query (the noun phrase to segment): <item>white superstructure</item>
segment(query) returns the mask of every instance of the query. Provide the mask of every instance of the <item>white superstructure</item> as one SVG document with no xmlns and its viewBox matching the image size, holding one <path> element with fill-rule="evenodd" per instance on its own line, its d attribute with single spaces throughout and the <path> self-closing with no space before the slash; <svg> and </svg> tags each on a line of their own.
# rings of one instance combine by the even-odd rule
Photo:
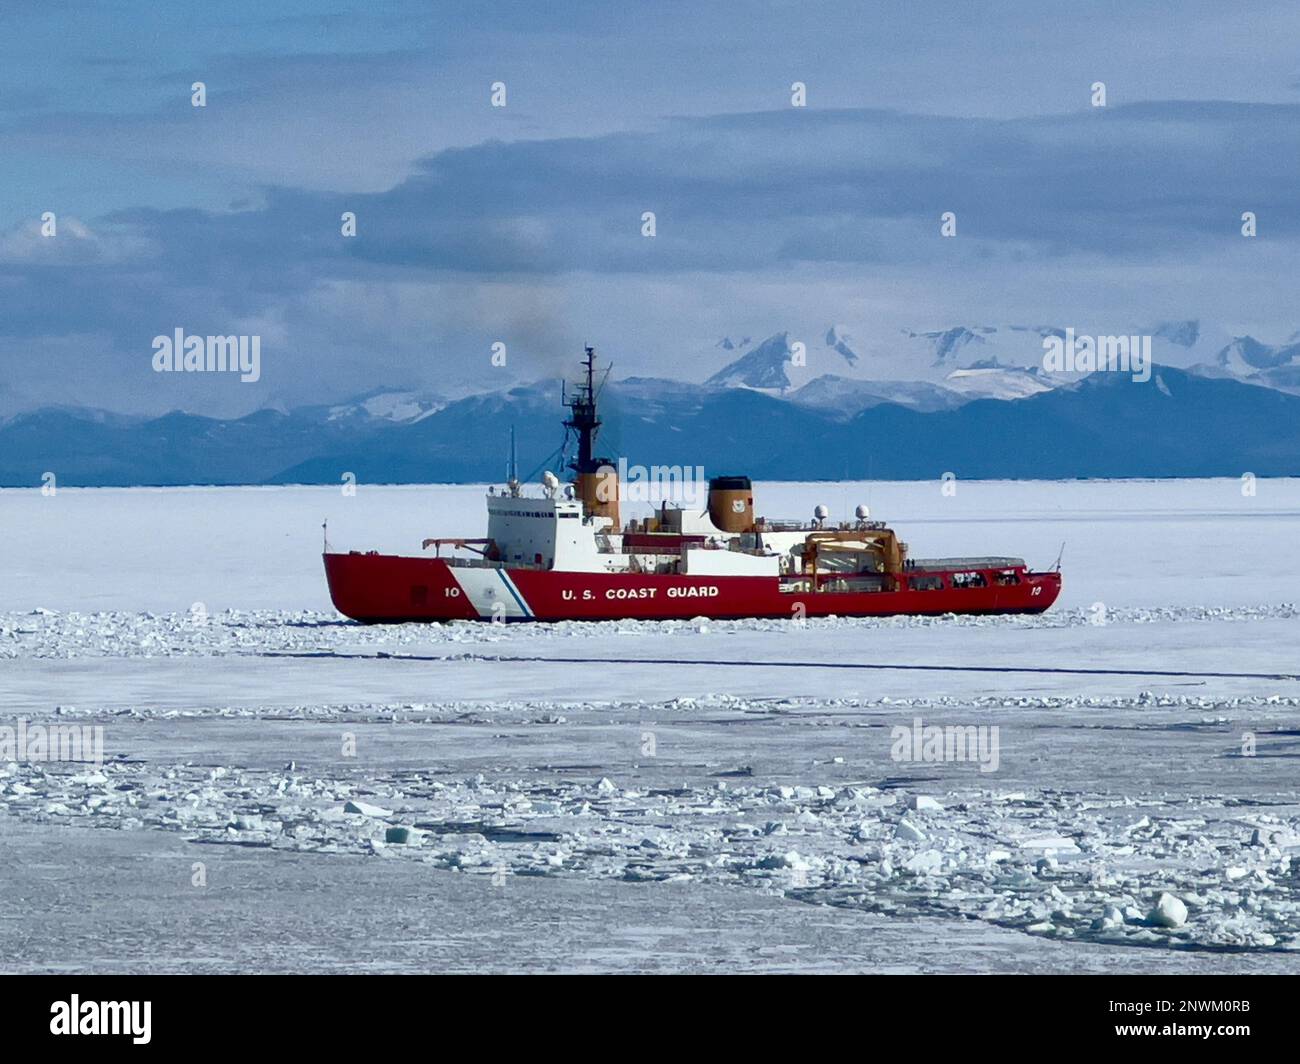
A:
<svg viewBox="0 0 1300 1064">
<path fill-rule="evenodd" d="M 501 561 L 509 565 L 535 565 L 545 568 L 576 572 L 622 571 L 629 567 L 628 557 L 621 552 L 621 535 L 607 532 L 608 518 L 584 516 L 582 502 L 561 497 L 532 498 L 514 494 L 500 495 L 494 493 L 487 496 L 488 538 L 495 543 Z"/>
</svg>

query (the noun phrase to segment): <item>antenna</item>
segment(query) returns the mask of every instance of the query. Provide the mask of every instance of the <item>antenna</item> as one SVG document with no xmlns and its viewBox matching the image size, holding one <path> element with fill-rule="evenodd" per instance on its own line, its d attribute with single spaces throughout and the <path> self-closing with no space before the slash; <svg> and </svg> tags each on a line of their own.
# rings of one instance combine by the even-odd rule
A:
<svg viewBox="0 0 1300 1064">
<path fill-rule="evenodd" d="M 1055 563 L 1053 567 L 1054 571 L 1060 571 L 1065 542 L 1063 541 Z"/>
<path fill-rule="evenodd" d="M 515 426 L 512 424 L 510 428 L 510 449 L 507 470 L 507 481 L 510 482 L 515 480 L 517 476 L 517 464 L 516 441 Z"/>
</svg>

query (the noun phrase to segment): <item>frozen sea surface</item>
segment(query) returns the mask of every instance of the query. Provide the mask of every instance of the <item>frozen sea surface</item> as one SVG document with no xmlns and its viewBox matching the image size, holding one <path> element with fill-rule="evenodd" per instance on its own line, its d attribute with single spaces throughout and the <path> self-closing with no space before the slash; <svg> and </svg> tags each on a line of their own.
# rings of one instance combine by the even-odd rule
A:
<svg viewBox="0 0 1300 1064">
<path fill-rule="evenodd" d="M 1300 971 L 1300 808 L 1293 769 L 1300 745 L 1299 483 L 1261 480 L 1251 497 L 1234 481 L 1061 484 L 963 484 L 948 498 L 933 484 L 759 486 L 760 509 L 777 516 L 867 501 L 923 555 L 1010 553 L 1047 566 L 1066 542 L 1062 603 L 1043 617 L 535 625 L 355 626 L 329 610 L 318 558 L 322 517 L 336 546 L 409 550 L 423 535 L 481 532 L 481 490 L 463 488 L 253 489 L 3 492 L 8 550 L 0 610 L 0 723 L 103 725 L 104 765 L 0 762 L 0 890 L 14 905 L 0 924 L 0 955 L 7 970 L 1152 970 Z M 908 760 L 895 737 L 918 724 L 996 733 L 996 759 Z M 40 917 L 58 916 L 59 935 L 29 933 Z"/>
</svg>

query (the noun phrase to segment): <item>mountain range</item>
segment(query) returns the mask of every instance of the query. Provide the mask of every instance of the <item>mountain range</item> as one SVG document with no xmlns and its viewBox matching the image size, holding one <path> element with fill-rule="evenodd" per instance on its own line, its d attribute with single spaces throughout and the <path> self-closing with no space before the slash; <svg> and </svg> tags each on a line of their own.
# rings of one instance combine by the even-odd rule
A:
<svg viewBox="0 0 1300 1064">
<path fill-rule="evenodd" d="M 794 388 L 785 370 L 792 343 L 787 333 L 729 348 L 735 360 L 704 385 L 642 376 L 611 381 L 601 394 L 601 453 L 643 465 L 703 466 L 707 474 L 744 473 L 760 479 L 931 479 L 951 471 L 960 478 L 1178 477 L 1300 474 L 1300 396 L 1256 378 L 1297 368 L 1297 350 L 1243 342 L 1221 362 L 1180 368 L 1161 364 L 1144 384 L 1124 374 L 1101 372 L 1075 380 L 1055 379 L 1034 365 L 1008 365 L 989 352 L 992 333 L 961 344 L 986 356 L 945 371 L 938 380 L 867 380 L 823 373 Z M 350 472 L 362 483 L 489 482 L 504 479 L 511 429 L 515 432 L 520 474 L 533 477 L 554 466 L 563 437 L 560 383 L 547 381 L 452 400 L 411 392 L 372 392 L 346 403 L 260 411 L 235 419 L 216 419 L 180 412 L 145 419 L 86 409 L 47 408 L 19 414 L 0 424 L 0 487 L 33 487 L 52 471 L 60 486 L 337 483 Z M 865 359 L 841 329 L 818 338 L 846 369 Z M 952 340 L 921 337 L 941 361 L 951 352 Z M 1189 333 L 1173 330 L 1177 346 Z"/>
<path fill-rule="evenodd" d="M 1054 325 L 960 325 L 941 329 L 852 335 L 841 325 L 799 333 L 792 331 L 778 333 L 761 342 L 723 340 L 718 346 L 732 359 L 705 382 L 715 386 L 743 386 L 782 391 L 799 388 L 818 376 L 843 373 L 846 367 L 866 372 L 874 380 L 928 382 L 961 392 L 977 391 L 990 397 L 1017 398 L 1064 382 L 1043 375 L 1044 339 L 1052 337 L 1066 338 L 1069 329 Z M 1300 393 L 1300 330 L 1274 344 L 1191 319 L 1142 323 L 1112 323 L 1106 328 L 1071 327 L 1077 336 L 1107 334 L 1149 337 L 1153 362 L 1206 376 L 1227 377 L 1262 386 Z"/>
</svg>

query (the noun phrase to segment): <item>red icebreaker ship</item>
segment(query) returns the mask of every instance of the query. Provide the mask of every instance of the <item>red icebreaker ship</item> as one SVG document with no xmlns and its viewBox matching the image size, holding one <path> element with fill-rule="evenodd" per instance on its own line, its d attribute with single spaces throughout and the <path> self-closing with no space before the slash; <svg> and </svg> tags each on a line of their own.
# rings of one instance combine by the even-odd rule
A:
<svg viewBox="0 0 1300 1064">
<path fill-rule="evenodd" d="M 831 525 L 822 506 L 811 523 L 772 521 L 755 516 L 751 480 L 741 475 L 710 479 L 705 506 L 661 506 L 649 517 L 620 525 L 618 474 L 611 460 L 593 455 L 598 429 L 593 350 L 586 348 L 585 379 L 565 401 L 570 413 L 564 424 L 578 443 L 571 485 L 548 472 L 537 495 L 527 496 L 513 476 L 504 490 L 488 489 L 488 535 L 478 539 L 426 539 L 436 556 L 385 555 L 374 552 L 323 553 L 331 598 L 341 614 L 365 622 L 480 620 L 514 621 L 851 616 L 1041 613 L 1054 603 L 1062 587 L 1060 570 L 1033 572 L 1017 557 L 986 557 L 913 560 L 895 533 L 859 507 L 857 521 Z"/>
</svg>

